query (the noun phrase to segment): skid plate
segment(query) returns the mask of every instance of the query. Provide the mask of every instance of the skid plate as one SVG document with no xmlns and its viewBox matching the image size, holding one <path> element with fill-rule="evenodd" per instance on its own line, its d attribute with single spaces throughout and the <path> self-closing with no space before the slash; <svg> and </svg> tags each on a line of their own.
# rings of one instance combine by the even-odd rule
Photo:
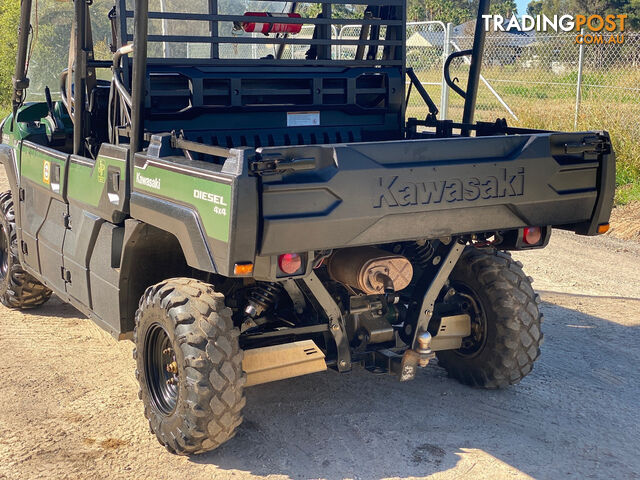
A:
<svg viewBox="0 0 640 480">
<path fill-rule="evenodd" d="M 251 386 L 322 371 L 326 370 L 325 355 L 312 340 L 304 340 L 290 343 L 247 350 L 244 352 L 243 369 L 247 374 L 247 381 L 246 386 Z"/>
<path fill-rule="evenodd" d="M 431 339 L 431 351 L 453 350 L 461 348 L 462 339 L 471 335 L 471 324 L 469 315 L 465 314 L 442 317 L 438 333 Z"/>
</svg>

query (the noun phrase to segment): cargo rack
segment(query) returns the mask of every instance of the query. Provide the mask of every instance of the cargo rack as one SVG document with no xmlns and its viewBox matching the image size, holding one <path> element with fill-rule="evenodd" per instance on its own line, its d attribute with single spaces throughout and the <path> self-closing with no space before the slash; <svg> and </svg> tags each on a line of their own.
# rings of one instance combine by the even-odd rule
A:
<svg viewBox="0 0 640 480">
<path fill-rule="evenodd" d="M 260 2 L 272 4 L 292 4 L 292 9 L 296 9 L 296 4 L 320 4 L 322 13 L 315 18 L 304 17 L 298 18 L 277 17 L 277 24 L 301 24 L 314 27 L 313 38 L 298 38 L 294 35 L 244 36 L 224 35 L 219 25 L 226 23 L 231 24 L 248 21 L 246 16 L 219 13 L 218 0 L 208 0 L 208 13 L 157 11 L 148 11 L 148 0 L 135 0 L 135 11 L 126 8 L 127 0 L 119 0 L 118 5 L 119 10 L 121 46 L 135 40 L 132 26 L 138 22 L 148 23 L 146 19 L 160 21 L 195 21 L 208 23 L 210 35 L 189 35 L 149 34 L 148 30 L 140 40 L 151 43 L 188 44 L 211 45 L 209 58 L 161 58 L 149 56 L 148 63 L 190 64 L 241 65 L 253 64 L 295 66 L 345 66 L 350 67 L 403 66 L 405 61 L 406 19 L 405 0 L 317 0 L 309 2 L 278 2 L 270 0 Z M 220 47 L 228 44 L 241 45 L 279 45 L 279 54 L 273 58 L 245 59 L 221 58 Z M 317 53 L 305 59 L 282 58 L 282 51 L 286 45 L 308 45 Z M 348 18 L 334 18 L 332 5 L 360 5 L 366 8 L 365 15 Z M 332 38 L 332 26 L 341 27 L 346 25 L 362 27 L 359 38 L 346 39 Z M 357 50 L 354 58 L 332 58 L 332 47 L 355 46 Z M 249 0 L 250 5 L 258 0 Z M 136 19 L 129 23 L 128 19 Z"/>
</svg>

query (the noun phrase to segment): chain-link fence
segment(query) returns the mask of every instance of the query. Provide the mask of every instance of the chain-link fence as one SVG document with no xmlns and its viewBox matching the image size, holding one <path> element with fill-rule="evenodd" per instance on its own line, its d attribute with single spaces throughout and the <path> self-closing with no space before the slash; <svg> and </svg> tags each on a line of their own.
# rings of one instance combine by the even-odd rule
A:
<svg viewBox="0 0 640 480">
<path fill-rule="evenodd" d="M 584 130 L 607 130 L 611 133 L 618 158 L 617 179 L 619 185 L 630 185 L 637 181 L 640 174 L 640 77 L 640 33 L 625 33 L 621 43 L 609 43 L 610 34 L 603 34 L 603 43 L 578 44 L 576 33 L 492 33 L 487 34 L 477 101 L 475 119 L 481 121 L 493 121 L 498 118 L 507 118 L 509 125 L 561 131 Z M 412 68 L 440 110 L 439 118 L 461 121 L 465 101 L 445 84 L 443 78 L 444 61 L 451 52 L 470 49 L 473 43 L 473 27 L 446 25 L 440 22 L 418 22 L 407 25 L 407 66 Z M 450 73 L 465 91 L 471 58 L 463 57 L 452 61 Z M 408 102 L 407 117 L 425 118 L 428 112 L 427 106 L 415 90 Z M 339 33 L 339 38 L 358 38 L 361 27 L 345 26 Z M 356 50 L 342 47 L 340 55 L 354 55 Z"/>
<path fill-rule="evenodd" d="M 624 112 L 630 118 L 640 115 L 640 33 L 626 33 L 622 44 L 607 43 L 608 35 L 603 35 L 603 43 L 578 45 L 576 33 L 517 33 L 487 34 L 476 114 L 478 120 L 491 121 L 505 116 L 513 125 L 527 125 L 543 128 L 606 128 L 613 112 Z M 447 26 L 440 21 L 408 23 L 407 28 L 407 66 L 414 70 L 440 108 L 440 118 L 461 119 L 464 100 L 446 87 L 443 78 L 443 64 L 449 53 L 472 48 L 474 32 L 465 32 L 464 28 Z M 466 57 L 453 60 L 451 68 L 452 77 L 456 78 L 461 88 L 465 90 L 470 60 Z M 413 95 L 408 104 L 408 116 L 423 117 L 429 112 L 418 95 Z M 361 27 L 348 25 L 341 28 L 337 35 L 338 39 L 358 39 Z M 356 46 L 342 46 L 336 50 L 339 58 L 352 58 L 355 54 Z"/>
<path fill-rule="evenodd" d="M 506 116 L 512 124 L 548 128 L 607 128 L 613 120 L 637 118 L 640 114 L 640 33 L 626 33 L 622 44 L 606 43 L 609 35 L 604 35 L 602 44 L 577 44 L 575 34 L 504 33 L 487 35 L 475 119 L 489 121 Z M 407 35 L 407 64 L 415 69 L 424 84 L 436 83 L 442 72 L 441 58 L 444 47 L 439 36 L 434 36 L 430 22 L 409 25 Z M 472 32 L 461 35 L 454 34 L 449 26 L 449 47 L 451 51 L 470 49 L 473 42 Z M 453 60 L 451 68 L 452 77 L 459 78 L 460 86 L 465 90 L 469 63 L 469 58 Z M 452 92 L 447 117 L 457 120 L 461 118 L 464 100 Z M 409 109 L 408 115 L 423 117 L 427 114 L 426 106 Z M 438 91 L 433 89 L 432 98 L 438 99 Z M 429 40 L 419 45 L 421 37 Z"/>
</svg>

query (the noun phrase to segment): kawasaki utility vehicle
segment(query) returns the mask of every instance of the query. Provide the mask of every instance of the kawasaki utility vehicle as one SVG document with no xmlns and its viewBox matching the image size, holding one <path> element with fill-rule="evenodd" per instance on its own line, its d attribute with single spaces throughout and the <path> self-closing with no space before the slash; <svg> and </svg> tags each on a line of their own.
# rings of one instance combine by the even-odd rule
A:
<svg viewBox="0 0 640 480">
<path fill-rule="evenodd" d="M 447 79 L 451 60 L 460 55 L 472 56 L 466 92 L 449 80 L 451 87 L 466 99 L 462 123 L 437 119 L 437 109 L 416 74 L 405 66 L 405 0 L 316 1 L 312 5 L 280 2 L 230 2 L 237 11 L 226 11 L 214 0 L 181 2 L 117 1 L 109 17 L 113 29 L 112 61 L 94 59 L 89 1 L 76 0 L 68 67 L 53 84 L 62 99 L 24 103 L 32 0 L 22 0 L 13 112 L 2 124 L 0 155 L 12 189 L 1 196 L 1 300 L 8 307 L 27 308 L 44 304 L 54 292 L 115 336 L 134 340 L 141 399 L 153 433 L 172 453 L 191 454 L 212 450 L 231 438 L 241 422 L 245 387 L 333 368 L 344 373 L 357 366 L 409 380 L 434 357 L 450 376 L 473 387 L 498 388 L 519 382 L 532 368 L 542 345 L 540 303 L 520 265 L 507 251 L 545 247 L 554 226 L 588 236 L 606 232 L 613 199 L 615 162 L 609 137 L 605 132 L 560 133 L 508 127 L 503 120 L 484 124 L 473 120 L 484 39 L 481 16 L 488 11 L 488 1 L 481 0 L 473 50 L 454 54 L 445 64 Z M 431 110 L 427 118 L 405 120 L 408 96 L 413 89 Z M 359 38 L 336 39 L 331 30 L 349 24 L 362 26 Z"/>
</svg>

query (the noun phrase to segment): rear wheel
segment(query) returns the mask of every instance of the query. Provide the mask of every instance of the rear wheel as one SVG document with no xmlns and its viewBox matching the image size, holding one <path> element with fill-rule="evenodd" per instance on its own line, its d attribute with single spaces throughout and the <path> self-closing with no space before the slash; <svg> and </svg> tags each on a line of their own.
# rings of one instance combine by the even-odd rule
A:
<svg viewBox="0 0 640 480">
<path fill-rule="evenodd" d="M 136 317 L 134 358 L 137 362 L 136 376 L 140 386 L 139 394 L 151 429 L 160 441 L 170 452 L 184 455 L 201 453 L 216 448 L 234 436 L 236 429 L 242 421 L 241 411 L 245 403 L 243 392 L 246 376 L 242 370 L 242 354 L 238 342 L 239 330 L 233 327 L 230 309 L 225 306 L 223 294 L 214 292 L 211 286 L 192 279 L 178 278 L 159 283 L 147 289 L 140 302 Z"/>
<path fill-rule="evenodd" d="M 3 192 L 0 196 L 0 301 L 7 307 L 24 309 L 37 307 L 45 303 L 51 296 L 52 292 L 46 287 L 23 269 L 20 263 L 18 255 L 18 243 L 16 230 L 14 206 L 11 192 Z"/>
<path fill-rule="evenodd" d="M 472 320 L 472 335 L 464 339 L 461 349 L 437 352 L 438 363 L 454 378 L 467 385 L 492 389 L 500 388 L 517 383 L 531 371 L 539 355 L 543 337 L 540 327 L 542 316 L 538 309 L 539 297 L 533 291 L 530 280 L 524 273 L 519 263 L 514 261 L 508 253 L 485 249 L 467 248 L 450 277 L 450 284 Z"/>
</svg>

